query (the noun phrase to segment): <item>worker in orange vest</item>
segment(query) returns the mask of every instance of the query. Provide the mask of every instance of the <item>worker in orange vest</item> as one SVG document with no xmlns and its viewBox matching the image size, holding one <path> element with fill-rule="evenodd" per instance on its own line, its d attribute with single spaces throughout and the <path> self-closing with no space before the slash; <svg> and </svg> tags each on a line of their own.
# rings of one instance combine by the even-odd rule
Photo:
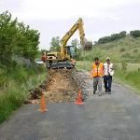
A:
<svg viewBox="0 0 140 140">
<path fill-rule="evenodd" d="M 104 71 L 104 67 L 102 62 L 100 62 L 98 57 L 97 57 L 93 60 L 95 61 L 92 66 L 92 71 L 91 71 L 93 79 L 93 94 L 95 94 L 97 90 L 97 86 L 98 86 L 99 94 L 100 97 L 102 94 L 102 79 Z"/>
</svg>

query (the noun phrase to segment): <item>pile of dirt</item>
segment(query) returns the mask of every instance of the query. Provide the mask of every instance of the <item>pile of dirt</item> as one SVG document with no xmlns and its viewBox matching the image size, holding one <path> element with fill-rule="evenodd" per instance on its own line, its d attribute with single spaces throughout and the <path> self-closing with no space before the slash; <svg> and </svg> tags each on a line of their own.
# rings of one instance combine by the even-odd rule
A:
<svg viewBox="0 0 140 140">
<path fill-rule="evenodd" d="M 78 92 L 78 88 L 79 89 L 76 82 L 74 80 L 73 75 L 74 77 L 74 72 L 76 72 L 72 69 L 60 69 L 58 70 L 52 70 L 48 71 L 48 81 L 46 87 L 45 96 L 48 102 L 73 102 L 75 99 Z"/>
<path fill-rule="evenodd" d="M 87 96 L 87 92 L 85 90 L 87 86 L 88 86 L 86 81 L 90 78 L 89 77 L 85 72 L 76 71 L 76 69 L 59 69 L 55 70 L 48 70 L 46 81 L 45 81 L 42 83 L 37 87 L 29 91 L 29 97 L 26 103 L 39 103 L 39 99 L 41 98 L 42 93 L 44 93 L 46 98 L 47 102 L 68 102 L 74 102 L 77 96 L 79 89 L 83 90 L 82 91 L 82 97 L 83 101 L 85 100 Z"/>
</svg>

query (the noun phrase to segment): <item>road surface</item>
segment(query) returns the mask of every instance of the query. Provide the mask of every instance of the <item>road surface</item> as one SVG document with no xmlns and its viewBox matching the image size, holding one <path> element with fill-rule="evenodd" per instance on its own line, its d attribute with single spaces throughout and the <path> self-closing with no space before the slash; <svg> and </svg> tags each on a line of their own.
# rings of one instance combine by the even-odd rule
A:
<svg viewBox="0 0 140 140">
<path fill-rule="evenodd" d="M 136 95 L 134 92 L 129 89 L 118 84 L 113 84 L 113 89 L 111 95 L 105 94 L 101 97 L 97 95 L 92 96 L 92 80 L 87 80 L 88 85 L 86 87 L 85 91 L 88 95 L 87 99 L 82 106 L 75 105 L 74 103 L 66 103 L 48 104 L 47 106 L 49 111 L 43 114 L 38 111 L 40 105 L 25 105 L 18 110 L 6 121 L 0 126 L 0 140 L 140 140 L 140 96 Z"/>
</svg>

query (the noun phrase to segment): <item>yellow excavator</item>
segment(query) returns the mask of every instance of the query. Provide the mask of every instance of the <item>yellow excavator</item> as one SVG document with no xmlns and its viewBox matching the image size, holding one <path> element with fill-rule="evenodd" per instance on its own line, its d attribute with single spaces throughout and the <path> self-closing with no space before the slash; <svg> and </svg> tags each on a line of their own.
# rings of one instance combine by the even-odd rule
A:
<svg viewBox="0 0 140 140">
<path fill-rule="evenodd" d="M 78 30 L 79 30 L 80 42 L 81 45 L 83 49 L 86 48 L 85 37 L 85 35 L 84 31 L 82 18 L 79 18 L 78 20 L 71 28 L 63 37 L 60 41 L 60 52 L 51 52 L 47 53 L 47 67 L 49 68 L 56 69 L 65 68 L 70 69 L 74 67 L 74 65 L 73 61 L 75 58 L 75 54 L 74 47 L 72 46 L 66 46 L 68 41 L 74 33 Z"/>
</svg>

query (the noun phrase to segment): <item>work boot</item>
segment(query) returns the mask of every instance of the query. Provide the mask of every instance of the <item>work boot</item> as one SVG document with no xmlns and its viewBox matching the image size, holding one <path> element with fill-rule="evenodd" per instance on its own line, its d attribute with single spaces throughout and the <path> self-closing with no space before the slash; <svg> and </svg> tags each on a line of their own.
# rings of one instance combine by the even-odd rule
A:
<svg viewBox="0 0 140 140">
<path fill-rule="evenodd" d="M 99 92 L 99 96 L 102 96 L 102 94 L 103 93 Z"/>
<path fill-rule="evenodd" d="M 105 88 L 105 93 L 108 93 L 108 88 Z"/>
<path fill-rule="evenodd" d="M 109 88 L 108 93 L 109 94 L 111 94 L 111 90 Z"/>
<path fill-rule="evenodd" d="M 94 90 L 93 93 L 93 95 L 96 94 L 96 90 Z"/>
</svg>

